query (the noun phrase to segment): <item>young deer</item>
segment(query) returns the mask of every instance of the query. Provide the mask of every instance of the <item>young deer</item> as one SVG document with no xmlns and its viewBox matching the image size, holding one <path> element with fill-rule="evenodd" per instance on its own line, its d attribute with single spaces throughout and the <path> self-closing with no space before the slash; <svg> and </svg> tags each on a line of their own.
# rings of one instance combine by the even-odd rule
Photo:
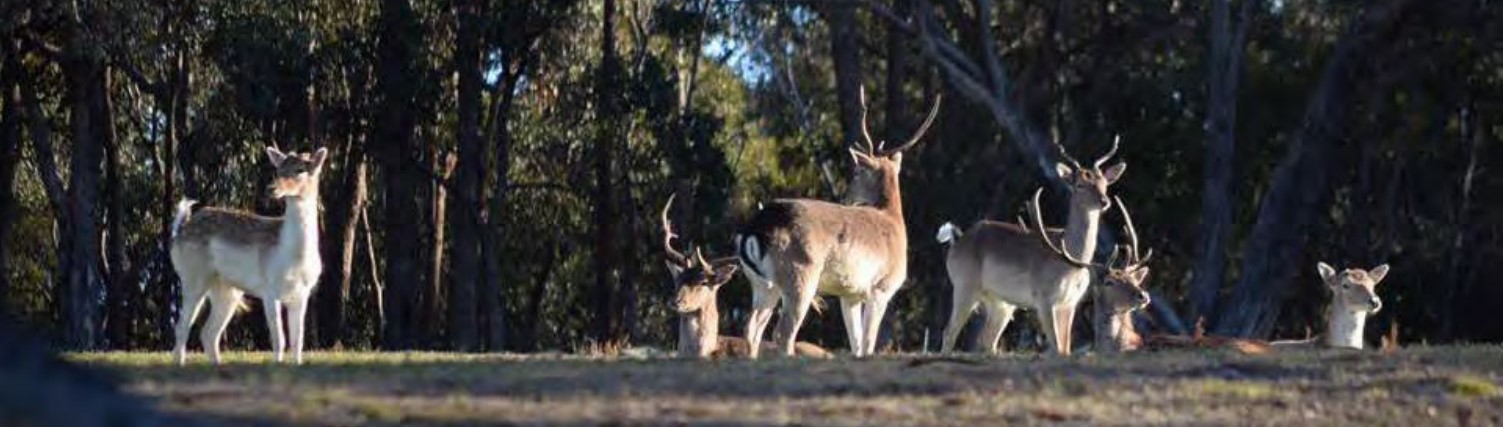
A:
<svg viewBox="0 0 1503 427">
<path fill-rule="evenodd" d="M 996 352 L 998 341 L 1019 305 L 1035 309 L 1052 349 L 1062 355 L 1070 354 L 1070 334 L 1077 305 L 1084 296 L 1091 279 L 1090 269 L 1072 264 L 1039 243 L 1027 227 L 982 219 L 964 233 L 949 222 L 941 226 L 936 240 L 950 245 L 946 259 L 946 265 L 953 288 L 953 305 L 943 340 L 943 352 L 953 351 L 956 338 L 973 310 L 980 304 L 986 312 L 986 325 L 978 338 L 978 344 L 989 352 Z M 1126 165 L 1119 163 L 1106 169 L 1100 169 L 1117 151 L 1118 141 L 1114 140 L 1110 151 L 1095 161 L 1092 168 L 1084 168 L 1066 155 L 1071 164 L 1057 163 L 1057 172 L 1071 189 L 1071 207 L 1067 225 L 1062 231 L 1066 249 L 1076 258 L 1089 260 L 1095 251 L 1100 215 L 1111 206 L 1107 188 L 1122 176 Z"/>
<path fill-rule="evenodd" d="M 276 170 L 272 186 L 273 196 L 287 201 L 284 213 L 280 218 L 265 217 L 229 209 L 213 207 L 192 211 L 193 200 L 179 202 L 174 218 L 170 256 L 182 283 L 179 318 L 176 324 L 174 355 L 178 365 L 184 364 L 188 334 L 205 298 L 212 302 L 209 318 L 201 331 L 200 340 L 211 361 L 220 363 L 219 339 L 246 292 L 263 300 L 272 348 L 277 362 L 283 361 L 284 342 L 281 315 L 283 303 L 287 307 L 293 360 L 302 364 L 304 320 L 309 296 L 321 273 L 318 231 L 318 184 L 327 151 L 321 148 L 312 154 L 283 153 L 275 148 L 267 148 L 266 152 Z"/>
<path fill-rule="evenodd" d="M 878 328 L 890 300 L 903 284 L 907 273 L 907 240 L 899 182 L 903 151 L 917 143 L 936 117 L 940 104 L 938 96 L 925 121 L 907 142 L 889 149 L 873 142 L 867 128 L 864 90 L 861 97 L 863 134 L 866 145 L 865 150 L 849 149 L 855 170 L 844 204 L 808 199 L 779 199 L 766 204 L 740 225 L 735 239 L 744 273 L 752 284 L 753 304 L 746 331 L 752 357 L 758 354 L 763 332 L 780 300 L 784 302 L 777 330 L 781 353 L 793 355 L 798 330 L 818 294 L 838 296 L 852 352 L 856 357 L 874 353 Z"/>
<path fill-rule="evenodd" d="M 696 248 L 692 258 L 674 249 L 671 242 L 675 236 L 668 215 L 673 199 L 671 195 L 662 212 L 663 244 L 666 263 L 677 291 L 673 309 L 679 313 L 678 352 L 680 357 L 698 358 L 746 357 L 750 355 L 748 342 L 742 338 L 719 336 L 717 297 L 720 287 L 731 279 L 737 269 L 734 259 L 717 260 L 715 264 L 705 261 L 700 251 Z M 828 357 L 830 353 L 815 345 L 798 341 L 795 354 L 816 357 Z"/>
<path fill-rule="evenodd" d="M 1322 281 L 1332 293 L 1332 298 L 1326 309 L 1327 325 L 1321 341 L 1325 347 L 1364 349 L 1363 331 L 1368 316 L 1375 314 L 1382 308 L 1382 302 L 1376 294 L 1376 287 L 1389 271 L 1387 263 L 1368 270 L 1350 268 L 1338 273 L 1332 266 L 1320 261 L 1317 266 Z M 1312 344 L 1311 339 L 1297 341 L 1277 341 L 1272 344 L 1278 346 L 1294 346 Z"/>
</svg>

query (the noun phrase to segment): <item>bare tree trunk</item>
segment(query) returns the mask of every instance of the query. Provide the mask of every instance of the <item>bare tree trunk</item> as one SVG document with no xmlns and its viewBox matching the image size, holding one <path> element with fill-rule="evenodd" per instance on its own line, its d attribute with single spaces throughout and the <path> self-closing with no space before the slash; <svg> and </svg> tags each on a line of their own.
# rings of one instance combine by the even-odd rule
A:
<svg viewBox="0 0 1503 427">
<path fill-rule="evenodd" d="M 1207 131 L 1203 164 L 1204 185 L 1203 189 L 1200 251 L 1190 292 L 1190 320 L 1213 313 L 1225 274 L 1226 243 L 1231 231 L 1234 195 L 1233 176 L 1238 96 L 1247 33 L 1260 0 L 1242 0 L 1242 6 L 1235 29 L 1231 23 L 1230 0 L 1215 0 L 1211 8 L 1212 20 L 1208 58 L 1208 108 L 1205 127 Z"/>
<path fill-rule="evenodd" d="M 0 242 L 7 242 L 16 220 L 17 204 L 14 192 L 14 184 L 17 164 L 21 154 L 22 137 L 21 126 L 21 112 L 20 75 L 19 44 L 13 39 L 7 37 L 0 40 L 0 55 L 4 62 L 0 67 L 0 99 L 0 133 Z M 5 250 L 6 245 L 0 244 L 0 316 L 5 316 L 9 302 L 9 293 L 11 286 L 9 278 L 10 253 Z"/>
<path fill-rule="evenodd" d="M 70 127 L 73 145 L 70 157 L 70 179 L 67 203 L 70 228 L 67 251 L 64 256 L 68 270 L 64 296 L 58 300 L 63 304 L 64 340 L 66 347 L 75 350 L 89 350 L 97 348 L 100 343 L 100 299 L 103 295 L 103 283 L 97 263 L 100 253 L 95 216 L 101 170 L 102 129 L 109 124 L 103 106 L 104 86 L 107 73 L 101 58 L 92 55 L 82 24 L 76 23 L 71 26 L 68 45 L 62 67 L 67 84 L 70 109 Z"/>
<path fill-rule="evenodd" d="M 481 183 L 485 170 L 486 158 L 483 151 L 479 126 L 482 88 L 481 73 L 482 11 L 485 7 L 486 0 L 465 0 L 455 2 L 459 17 L 454 61 L 459 81 L 456 96 L 458 100 L 457 145 L 459 156 L 454 182 L 453 196 L 459 208 L 449 212 L 449 224 L 455 231 L 452 241 L 451 278 L 448 293 L 448 317 L 450 341 L 454 350 L 472 351 L 478 348 L 477 307 L 476 292 L 480 288 L 481 270 L 480 233 L 488 232 L 481 227 L 478 211 L 484 208 L 479 202 L 482 198 Z"/>
<path fill-rule="evenodd" d="M 414 134 L 417 123 L 413 104 L 417 102 L 415 83 L 419 78 L 418 68 L 422 33 L 414 11 L 407 0 L 384 0 L 378 29 L 381 35 L 378 62 L 377 91 L 384 101 L 376 123 L 376 136 L 381 141 L 385 184 L 385 219 L 390 226 L 385 231 L 384 255 L 386 260 L 385 323 L 382 347 L 388 349 L 410 349 L 415 343 L 412 328 L 414 320 L 414 304 L 421 281 L 419 241 L 420 237 L 417 216 L 424 204 L 419 197 L 418 186 L 428 181 L 414 172 Z"/>
<path fill-rule="evenodd" d="M 177 151 L 186 114 L 187 85 L 186 66 L 186 55 L 180 46 L 172 54 L 166 85 L 158 102 L 159 108 L 166 112 L 163 133 L 163 190 L 158 211 L 164 213 L 173 212 L 180 197 L 176 183 L 176 176 L 180 166 Z M 158 280 L 151 292 L 151 299 L 160 311 L 154 314 L 155 327 L 162 345 L 166 345 L 173 336 L 178 307 L 179 293 L 178 279 L 170 263 L 172 215 L 163 215 L 159 231 Z"/>
<path fill-rule="evenodd" d="M 861 59 L 861 33 L 856 20 L 856 4 L 843 2 L 826 4 L 821 10 L 829 27 L 832 59 L 835 75 L 842 143 L 861 140 L 861 109 L 859 94 L 862 86 Z"/>
<path fill-rule="evenodd" d="M 1457 333 L 1456 320 L 1465 313 L 1468 293 L 1466 289 L 1468 272 L 1472 267 L 1465 261 L 1473 257 L 1473 251 L 1469 250 L 1472 239 L 1472 210 L 1474 182 L 1479 172 L 1478 160 L 1479 152 L 1486 143 L 1489 129 L 1481 115 L 1477 114 L 1473 105 L 1469 102 L 1460 112 L 1461 136 L 1466 147 L 1467 166 L 1461 177 L 1460 204 L 1455 213 L 1455 235 L 1451 244 L 1450 265 L 1446 270 L 1449 275 L 1442 300 L 1445 308 L 1442 323 L 1442 338 L 1446 340 L 1457 340 L 1461 334 Z"/>
<path fill-rule="evenodd" d="M 109 348 L 121 349 L 129 347 L 128 343 L 131 333 L 130 324 L 134 317 L 132 311 L 138 287 L 134 286 L 126 250 L 125 234 L 123 223 L 126 213 L 121 174 L 124 167 L 121 158 L 121 145 L 117 138 L 112 121 L 106 119 L 100 121 L 105 128 L 101 130 L 101 144 L 105 149 L 107 167 L 105 181 L 106 220 L 105 243 L 106 277 L 108 286 L 105 330 Z M 102 95 L 102 118 L 109 118 L 113 114 L 110 87 L 112 82 L 110 73 L 105 72 L 105 91 Z"/>
<path fill-rule="evenodd" d="M 614 307 L 618 305 L 615 280 L 617 265 L 616 259 L 615 188 L 613 180 L 617 174 L 613 173 L 615 150 L 619 137 L 615 132 L 620 123 L 617 114 L 617 94 L 620 90 L 619 80 L 621 69 L 615 46 L 615 24 L 617 9 L 615 0 L 604 0 L 604 11 L 602 17 L 601 62 L 597 71 L 595 92 L 597 97 L 597 138 L 593 155 L 594 193 L 593 197 L 594 249 L 593 255 L 594 287 L 591 298 L 594 316 L 590 334 L 598 343 L 613 342 L 618 338 Z"/>
<path fill-rule="evenodd" d="M 1307 105 L 1303 124 L 1296 136 L 1296 142 L 1275 171 L 1273 183 L 1262 199 L 1257 220 L 1244 250 L 1242 274 L 1224 310 L 1220 311 L 1214 328 L 1219 334 L 1244 337 L 1267 336 L 1276 320 L 1297 260 L 1301 259 L 1308 228 L 1318 209 L 1324 206 L 1332 190 L 1328 172 L 1333 166 L 1333 153 L 1344 132 L 1343 123 L 1353 107 L 1357 78 L 1362 60 L 1392 29 L 1394 21 L 1411 2 L 1400 0 L 1394 4 L 1367 9 L 1337 44 Z"/>
</svg>

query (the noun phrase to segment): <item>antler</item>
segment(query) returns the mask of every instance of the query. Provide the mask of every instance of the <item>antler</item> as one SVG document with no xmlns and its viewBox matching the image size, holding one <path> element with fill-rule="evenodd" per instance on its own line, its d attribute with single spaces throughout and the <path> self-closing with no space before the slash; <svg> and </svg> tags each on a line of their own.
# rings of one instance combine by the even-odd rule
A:
<svg viewBox="0 0 1503 427">
<path fill-rule="evenodd" d="M 1058 255 L 1066 262 L 1077 267 L 1083 268 L 1100 267 L 1089 262 L 1079 260 L 1058 246 L 1048 236 L 1047 231 L 1043 223 L 1039 199 L 1043 189 L 1041 186 L 1034 194 L 1030 208 L 1030 213 L 1032 214 L 1035 227 L 1040 238 L 1047 246 L 1050 249 Z M 1062 240 L 1061 245 L 1065 245 Z"/>
<path fill-rule="evenodd" d="M 675 192 L 666 202 L 661 214 L 662 229 L 664 234 L 663 241 L 664 250 L 670 262 L 679 265 L 685 265 L 688 261 L 684 254 L 674 249 L 671 243 L 673 238 L 678 237 L 673 231 L 668 215 L 676 194 Z"/>
<path fill-rule="evenodd" d="M 942 99 L 942 94 L 936 94 L 934 102 L 925 120 L 907 142 L 891 149 L 886 149 L 882 151 L 881 155 L 889 155 L 903 151 L 916 144 L 926 133 L 935 119 L 939 110 Z M 866 124 L 863 119 L 863 126 Z"/>
<path fill-rule="evenodd" d="M 1139 241 L 1131 215 L 1125 206 L 1118 197 L 1113 196 L 1114 201 L 1117 205 L 1123 216 L 1127 231 L 1130 243 L 1128 247 L 1128 263 L 1134 265 L 1140 265 L 1145 264 L 1152 259 L 1153 251 L 1150 247 L 1146 256 L 1140 258 Z"/>
<path fill-rule="evenodd" d="M 869 131 L 869 127 L 867 115 L 868 110 L 864 85 L 859 87 L 858 92 L 861 110 L 861 116 L 860 118 L 862 134 L 866 145 L 866 150 L 868 154 L 877 155 L 878 149 Z"/>
<path fill-rule="evenodd" d="M 1093 165 L 1095 169 L 1099 170 L 1103 164 L 1111 158 L 1116 152 L 1118 148 L 1120 140 L 1120 135 L 1116 135 L 1113 140 L 1111 148 L 1107 153 L 1095 161 Z"/>
</svg>

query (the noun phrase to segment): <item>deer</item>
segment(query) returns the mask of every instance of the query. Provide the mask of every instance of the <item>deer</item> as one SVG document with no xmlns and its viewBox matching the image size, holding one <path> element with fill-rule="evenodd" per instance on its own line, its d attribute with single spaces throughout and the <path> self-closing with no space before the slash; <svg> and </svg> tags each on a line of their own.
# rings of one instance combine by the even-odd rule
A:
<svg viewBox="0 0 1503 427">
<path fill-rule="evenodd" d="M 1119 198 L 1112 197 L 1123 218 L 1128 244 L 1115 246 L 1106 265 L 1096 264 L 1076 258 L 1054 243 L 1052 236 L 1060 233 L 1044 228 L 1037 192 L 1034 200 L 1030 205 L 1034 228 L 1033 233 L 1059 258 L 1072 265 L 1102 272 L 1101 284 L 1092 288 L 1093 303 L 1092 324 L 1095 333 L 1094 350 L 1098 352 L 1118 353 L 1136 350 L 1142 345 L 1142 338 L 1137 332 L 1132 320 L 1132 314 L 1151 303 L 1151 297 L 1143 287 L 1150 270 L 1147 265 L 1154 255 L 1150 248 L 1145 256 L 1140 252 L 1138 236 L 1129 211 Z M 1119 266 L 1118 259 L 1123 261 Z"/>
<path fill-rule="evenodd" d="M 743 358 L 751 355 L 749 343 L 742 338 L 719 335 L 718 293 L 722 285 L 731 280 L 738 268 L 735 258 L 718 259 L 713 263 L 705 260 L 699 248 L 693 249 L 693 258 L 673 248 L 672 241 L 677 236 L 668 217 L 675 195 L 671 195 L 663 208 L 661 216 L 665 262 L 676 290 L 673 308 L 679 315 L 677 354 L 684 358 Z M 798 342 L 795 347 L 795 353 L 800 356 L 817 357 L 830 357 L 829 352 L 814 344 Z"/>
<path fill-rule="evenodd" d="M 1019 305 L 1035 310 L 1051 351 L 1067 357 L 1071 352 L 1071 330 L 1077 306 L 1086 293 L 1091 279 L 1091 269 L 1070 263 L 1038 242 L 1026 226 L 981 219 L 964 232 L 951 223 L 942 224 L 935 238 L 942 244 L 947 244 L 946 267 L 952 286 L 952 310 L 944 333 L 942 351 L 952 352 L 961 329 L 977 306 L 981 305 L 986 314 L 986 323 L 978 338 L 978 345 L 990 353 L 997 353 L 997 343 Z M 1126 167 L 1125 161 L 1102 169 L 1116 152 L 1121 138 L 1115 138 L 1109 151 L 1086 168 L 1061 150 L 1066 162 L 1056 162 L 1056 172 L 1069 188 L 1071 208 L 1066 227 L 1057 233 L 1063 236 L 1065 248 L 1077 259 L 1090 259 L 1095 252 L 1100 217 L 1111 205 L 1108 188 L 1122 177 Z"/>
<path fill-rule="evenodd" d="M 216 365 L 221 362 L 219 344 L 222 334 L 246 293 L 262 299 L 275 362 L 284 362 L 283 305 L 287 313 L 292 357 L 296 364 L 302 364 L 303 336 L 308 300 L 322 271 L 319 249 L 319 180 L 328 152 L 323 147 L 311 153 L 282 152 L 274 146 L 264 149 L 275 171 L 271 189 L 273 197 L 286 201 L 281 217 L 267 217 L 228 208 L 210 207 L 193 210 L 196 200 L 184 199 L 177 204 L 171 229 L 170 259 L 182 283 L 179 317 L 176 323 L 174 357 L 178 365 L 185 365 L 187 336 L 206 298 L 211 304 L 208 319 L 201 330 L 200 340 L 210 360 Z"/>
<path fill-rule="evenodd" d="M 1338 272 L 1335 268 L 1324 262 L 1317 262 L 1317 268 L 1321 281 L 1331 293 L 1332 297 L 1326 307 L 1326 328 L 1319 338 L 1319 344 L 1329 348 L 1364 349 L 1364 326 L 1368 317 L 1379 312 L 1382 307 L 1381 299 L 1376 295 L 1376 287 L 1386 276 L 1389 270 L 1388 264 L 1383 264 L 1367 270 L 1359 268 L 1348 268 Z M 1275 341 L 1272 345 L 1281 347 L 1296 346 L 1309 346 L 1316 343 L 1316 339 Z"/>
<path fill-rule="evenodd" d="M 859 357 L 874 353 L 878 329 L 889 302 L 906 281 L 908 244 L 899 182 L 903 152 L 919 142 L 938 114 L 941 98 L 937 95 L 926 119 L 905 143 L 889 148 L 873 140 L 868 128 L 865 89 L 860 91 L 862 137 L 866 146 L 848 147 L 854 171 L 842 204 L 811 199 L 777 199 L 762 205 L 739 224 L 734 241 L 742 270 L 752 285 L 752 305 L 746 328 L 752 359 L 758 356 L 763 333 L 775 308 L 783 302 L 776 333 L 781 353 L 792 356 L 799 328 L 818 294 L 838 297 L 852 355 Z"/>
</svg>

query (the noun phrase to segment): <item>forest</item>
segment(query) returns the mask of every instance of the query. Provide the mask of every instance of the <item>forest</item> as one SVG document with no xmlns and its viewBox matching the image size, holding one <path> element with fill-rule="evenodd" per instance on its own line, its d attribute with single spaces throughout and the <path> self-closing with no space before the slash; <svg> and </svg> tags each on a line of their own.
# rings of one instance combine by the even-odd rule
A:
<svg viewBox="0 0 1503 427">
<path fill-rule="evenodd" d="M 945 222 L 1012 221 L 1041 186 L 1050 225 L 1063 223 L 1065 185 L 1053 167 L 1066 156 L 1093 160 L 1121 141 L 1116 157 L 1129 166 L 1111 191 L 1130 208 L 1143 245 L 1157 252 L 1147 284 L 1154 301 L 1140 316 L 1141 330 L 1185 334 L 1199 322 L 1217 335 L 1299 339 L 1322 321 L 1328 294 L 1316 270 L 1318 261 L 1345 268 L 1393 267 L 1378 291 L 1385 304 L 1367 327 L 1371 343 L 1394 330 L 1404 343 L 1503 342 L 1503 323 L 1490 316 L 1503 294 L 1486 266 L 1503 264 L 1503 144 L 1503 4 L 1481 0 L 827 0 L 354 0 L 350 1 L 6 0 L 0 8 L 0 309 L 66 350 L 164 350 L 172 347 L 180 287 L 169 256 L 174 208 L 180 199 L 280 216 L 265 148 L 329 152 L 319 187 L 322 272 L 308 313 L 309 348 L 572 353 L 675 344 L 674 287 L 663 264 L 658 212 L 676 194 L 671 216 L 682 241 L 713 257 L 734 256 L 735 223 L 762 203 L 784 196 L 839 201 L 852 176 L 848 148 L 863 140 L 865 117 L 876 140 L 905 141 L 939 98 L 944 100 L 932 129 L 905 154 L 901 182 L 909 245 L 907 279 L 883 323 L 878 345 L 887 352 L 936 351 L 950 308 L 950 285 L 936 231 Z M 267 329 L 254 298 L 227 330 L 230 349 L 266 349 Z M 723 332 L 742 334 L 751 290 L 739 276 L 722 291 Z M 844 349 L 846 338 L 837 312 L 810 318 L 799 339 Z M 1007 348 L 1042 348 L 1034 322 L 1025 319 L 1006 332 Z M 1120 217 L 1104 218 L 1100 259 L 1121 239 Z"/>
</svg>

